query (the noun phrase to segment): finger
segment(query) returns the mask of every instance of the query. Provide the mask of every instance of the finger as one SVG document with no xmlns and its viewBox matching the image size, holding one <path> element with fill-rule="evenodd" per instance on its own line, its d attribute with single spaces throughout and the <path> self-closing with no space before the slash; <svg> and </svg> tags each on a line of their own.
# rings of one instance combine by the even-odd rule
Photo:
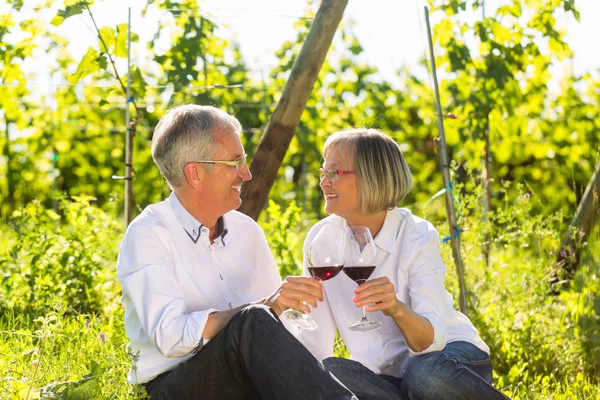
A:
<svg viewBox="0 0 600 400">
<path fill-rule="evenodd" d="M 318 289 L 322 289 L 322 285 L 320 281 L 311 277 L 299 276 L 290 276 L 286 278 L 286 281 L 295 284 L 302 284 L 314 287 Z"/>
<path fill-rule="evenodd" d="M 364 307 L 366 312 L 385 311 L 395 306 L 394 302 L 387 301 L 389 302 L 383 302 L 368 306 Z"/>
<path fill-rule="evenodd" d="M 304 291 L 300 290 L 294 290 L 289 288 L 285 288 L 280 292 L 280 296 L 291 301 L 299 302 L 302 301 L 309 303 L 312 307 L 317 307 L 318 303 L 318 297 Z"/>
<path fill-rule="evenodd" d="M 308 304 L 304 303 L 301 299 L 303 297 L 301 294 L 295 293 L 288 291 L 285 296 L 282 290 L 273 302 L 279 309 L 284 310 L 291 308 L 301 310 L 305 312 L 310 312 L 311 308 Z M 313 307 L 317 307 L 317 302 L 312 298 Z"/>
<path fill-rule="evenodd" d="M 291 309 L 295 309 L 306 313 L 310 313 L 312 308 L 305 304 L 298 301 L 294 301 L 291 299 L 282 299 L 278 301 L 280 307 L 284 310 Z"/>
<path fill-rule="evenodd" d="M 316 290 L 323 291 L 323 287 L 321 282 L 315 278 L 309 277 L 297 277 L 291 276 L 286 278 L 284 284 L 295 286 L 302 286 L 306 288 L 303 290 L 311 290 L 307 288 L 313 288 Z"/>
<path fill-rule="evenodd" d="M 312 278 L 305 278 L 306 280 L 286 280 L 282 286 L 283 289 L 296 291 L 300 292 L 304 292 L 320 301 L 324 301 L 324 292 L 323 287 L 320 282 Z"/>
<path fill-rule="evenodd" d="M 392 299 L 391 297 L 385 294 L 375 294 L 360 300 L 356 299 L 358 300 L 355 302 L 357 306 L 365 306 L 384 302 L 387 303 L 391 301 Z"/>
<path fill-rule="evenodd" d="M 357 293 L 362 292 L 374 286 L 385 284 L 390 282 L 388 277 L 380 277 L 382 278 L 378 278 L 371 280 L 369 280 L 362 284 L 358 285 L 358 287 L 354 289 L 355 293 Z"/>
<path fill-rule="evenodd" d="M 394 285 L 388 282 L 388 283 L 372 286 L 366 290 L 356 293 L 354 297 L 360 300 L 376 294 L 387 294 L 395 296 L 395 290 Z"/>
</svg>

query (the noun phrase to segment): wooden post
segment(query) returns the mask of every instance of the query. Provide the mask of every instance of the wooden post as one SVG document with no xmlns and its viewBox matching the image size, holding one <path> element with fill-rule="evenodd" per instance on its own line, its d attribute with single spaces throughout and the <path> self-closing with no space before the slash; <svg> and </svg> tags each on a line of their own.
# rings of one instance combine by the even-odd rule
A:
<svg viewBox="0 0 600 400">
<path fill-rule="evenodd" d="M 484 208 L 483 213 L 483 220 L 485 227 L 484 241 L 482 250 L 486 271 L 489 267 L 490 240 L 491 242 L 489 215 L 491 208 L 491 148 L 489 122 L 489 113 L 486 108 L 485 115 L 484 135 L 485 137 L 485 147 L 483 153 L 484 163 L 482 173 L 483 197 L 483 204 Z"/>
<path fill-rule="evenodd" d="M 456 266 L 457 273 L 459 281 L 459 303 L 460 311 L 467 316 L 466 288 L 464 277 L 464 271 L 460 251 L 460 238 L 455 213 L 453 191 L 450 178 L 449 163 L 443 121 L 443 115 L 442 111 L 436 70 L 435 59 L 429 16 L 429 10 L 426 5 L 424 8 L 429 42 L 429 47 L 434 87 L 438 129 L 439 131 L 438 154 L 444 187 L 448 189 L 445 192 L 445 201 L 450 227 L 450 234 L 453 256 Z"/>
<path fill-rule="evenodd" d="M 269 192 L 276 178 L 277 174 L 317 78 L 347 4 L 348 0 L 323 0 L 316 15 L 312 25 L 298 57 L 295 61 L 281 97 L 267 125 L 250 167 L 253 179 L 245 184 L 241 194 L 243 202 L 240 211 L 257 220 L 267 201 Z"/>
<path fill-rule="evenodd" d="M 577 243 L 582 243 L 588 237 L 597 221 L 596 219 L 600 210 L 600 161 L 594 171 L 563 240 L 561 246 L 561 250 L 557 256 L 557 262 L 560 268 L 568 274 L 572 274 L 579 267 L 579 256 L 577 248 Z M 553 284 L 558 282 L 557 270 L 551 280 Z"/>
<path fill-rule="evenodd" d="M 127 228 L 132 219 L 133 195 L 133 135 L 131 127 L 130 114 L 131 82 L 131 9 L 129 6 L 128 13 L 128 34 L 127 57 L 127 67 L 128 69 L 126 95 L 125 114 L 126 137 L 125 154 L 125 177 L 124 210 L 125 228 Z"/>
</svg>

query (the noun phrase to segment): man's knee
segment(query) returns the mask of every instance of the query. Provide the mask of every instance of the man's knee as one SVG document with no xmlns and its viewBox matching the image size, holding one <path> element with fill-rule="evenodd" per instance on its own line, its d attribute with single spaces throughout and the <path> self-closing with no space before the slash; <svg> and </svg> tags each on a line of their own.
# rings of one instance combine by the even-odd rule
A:
<svg viewBox="0 0 600 400">
<path fill-rule="evenodd" d="M 262 305 L 253 305 L 246 307 L 236 314 L 232 319 L 231 323 L 233 331 L 245 331 L 250 330 L 253 332 L 258 333 L 261 331 L 277 329 L 278 324 L 279 325 L 283 326 L 269 307 Z"/>
<path fill-rule="evenodd" d="M 271 323 L 280 323 L 270 307 L 263 305 L 251 305 L 246 307 L 240 311 L 240 317 L 247 321 L 270 324 Z"/>
</svg>

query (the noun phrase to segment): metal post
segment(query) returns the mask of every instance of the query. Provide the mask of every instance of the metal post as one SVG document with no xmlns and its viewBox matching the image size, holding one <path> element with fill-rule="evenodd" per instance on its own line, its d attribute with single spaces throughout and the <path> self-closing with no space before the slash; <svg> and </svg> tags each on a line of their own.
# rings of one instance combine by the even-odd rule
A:
<svg viewBox="0 0 600 400">
<path fill-rule="evenodd" d="M 133 138 L 131 132 L 130 120 L 131 80 L 131 7 L 128 10 L 128 33 L 127 56 L 127 70 L 128 68 L 125 113 L 126 136 L 125 155 L 125 181 L 124 208 L 125 227 L 127 228 L 132 219 L 133 179 Z"/>
<path fill-rule="evenodd" d="M 492 164 L 491 142 L 490 135 L 490 116 L 489 105 L 490 103 L 485 82 L 484 80 L 482 87 L 485 99 L 484 111 L 485 115 L 485 121 L 483 134 L 485 138 L 485 147 L 483 152 L 484 160 L 482 175 L 483 197 L 483 222 L 485 226 L 485 230 L 484 241 L 482 249 L 486 271 L 489 270 L 490 242 L 491 241 L 489 215 L 492 207 L 491 200 L 491 184 L 492 176 L 491 172 Z M 485 0 L 481 0 L 482 18 L 483 22 L 485 22 L 486 15 L 485 10 Z"/>
<path fill-rule="evenodd" d="M 439 134 L 438 156 L 440 161 L 440 167 L 443 179 L 444 188 L 447 188 L 445 195 L 446 208 L 449 220 L 451 241 L 453 256 L 456 266 L 457 273 L 459 281 L 459 303 L 460 311 L 467 316 L 466 288 L 464 278 L 464 271 L 460 251 L 460 237 L 456 219 L 449 167 L 449 163 L 443 122 L 443 118 L 436 70 L 435 59 L 429 16 L 429 10 L 426 5 L 424 8 L 429 44 L 430 55 L 435 95 L 435 101 Z"/>
</svg>

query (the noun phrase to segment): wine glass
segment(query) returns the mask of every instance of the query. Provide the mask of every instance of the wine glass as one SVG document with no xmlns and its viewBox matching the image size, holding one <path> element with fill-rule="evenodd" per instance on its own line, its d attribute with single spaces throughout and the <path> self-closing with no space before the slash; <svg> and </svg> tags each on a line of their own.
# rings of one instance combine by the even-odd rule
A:
<svg viewBox="0 0 600 400">
<path fill-rule="evenodd" d="M 359 285 L 365 282 L 371 275 L 376 267 L 375 263 L 376 247 L 371 234 L 369 228 L 364 226 L 350 226 L 348 230 L 344 271 L 345 274 Z M 362 316 L 361 320 L 350 325 L 349 329 L 353 331 L 368 331 L 380 328 L 382 323 L 378 321 L 369 320 L 366 315 L 365 308 L 363 305 L 362 310 Z"/>
<path fill-rule="evenodd" d="M 305 251 L 304 257 L 309 274 L 314 278 L 320 281 L 326 281 L 338 275 L 343 270 L 345 251 L 345 247 L 347 240 L 346 232 L 342 229 L 333 225 L 325 225 L 319 231 Z M 285 316 L 291 323 L 304 329 L 312 330 L 318 327 L 317 322 L 309 315 L 303 312 L 289 309 L 284 312 Z"/>
</svg>

